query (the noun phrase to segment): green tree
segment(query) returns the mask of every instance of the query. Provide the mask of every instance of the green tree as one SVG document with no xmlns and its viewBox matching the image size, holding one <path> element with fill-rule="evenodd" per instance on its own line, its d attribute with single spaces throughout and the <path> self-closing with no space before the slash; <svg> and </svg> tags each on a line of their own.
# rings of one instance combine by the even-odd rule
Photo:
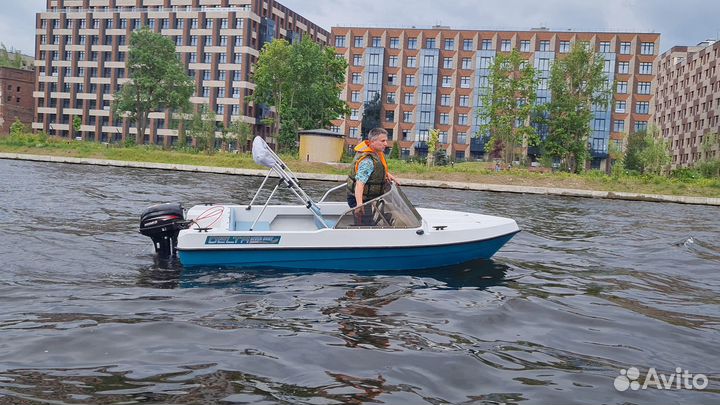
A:
<svg viewBox="0 0 720 405">
<path fill-rule="evenodd" d="M 191 117 L 185 126 L 187 134 L 191 136 L 195 143 L 195 148 L 200 151 L 204 151 L 209 154 L 214 153 L 215 143 L 215 133 L 217 129 L 216 115 L 209 106 L 203 105 L 191 115 Z"/>
<path fill-rule="evenodd" d="M 369 132 L 371 130 L 375 128 L 380 127 L 381 123 L 381 116 L 382 104 L 380 101 L 380 97 L 379 93 L 374 96 L 372 100 L 365 102 L 363 111 L 363 115 L 361 123 L 361 133 L 364 138 Z"/>
<path fill-rule="evenodd" d="M 669 143 L 664 138 L 659 130 L 654 126 L 646 131 L 640 131 L 631 135 L 628 139 L 628 146 L 625 156 L 625 167 L 631 170 L 635 170 L 643 174 L 654 174 L 659 175 L 665 173 L 671 161 L 669 150 Z"/>
<path fill-rule="evenodd" d="M 8 49 L 4 43 L 0 43 L 0 67 L 7 67 L 20 69 L 28 67 L 27 64 L 23 58 L 19 50 L 16 50 L 13 48 Z"/>
<path fill-rule="evenodd" d="M 611 142 L 608 146 L 608 152 L 610 160 L 611 168 L 611 173 L 616 177 L 620 176 L 624 171 L 624 161 L 625 153 L 623 149 L 625 143 L 625 139 L 624 137 L 620 143 Z"/>
<path fill-rule="evenodd" d="M 75 136 L 80 132 L 82 124 L 82 119 L 78 116 L 74 116 L 73 121 L 73 128 Z"/>
<path fill-rule="evenodd" d="M 393 142 L 393 145 L 389 157 L 392 159 L 400 159 L 400 153 L 399 140 L 398 142 L 397 140 Z"/>
<path fill-rule="evenodd" d="M 612 88 L 604 71 L 604 57 L 596 53 L 586 43 L 578 42 L 572 48 L 570 52 L 565 58 L 555 61 L 551 68 L 549 86 L 551 93 L 551 101 L 545 107 L 549 115 L 547 121 L 549 132 L 543 145 L 544 151 L 552 157 L 562 159 L 572 173 L 584 170 L 585 162 L 589 156 L 589 147 L 590 123 L 593 116 L 593 106 L 606 106 L 611 102 Z"/>
<path fill-rule="evenodd" d="M 264 45 L 255 67 L 253 78 L 256 88 L 250 99 L 255 105 L 265 104 L 275 107 L 273 132 L 282 150 L 295 149 L 297 131 L 301 129 L 326 128 L 336 117 L 349 114 L 347 104 L 339 98 L 345 79 L 347 63 L 344 59 L 336 58 L 334 48 L 323 48 L 306 36 L 299 42 L 291 44 L 280 38 Z"/>
<path fill-rule="evenodd" d="M 245 122 L 238 119 L 231 122 L 230 126 L 228 129 L 229 132 L 234 138 L 236 140 L 238 149 L 245 152 L 248 141 L 251 139 L 252 133 L 252 126 Z"/>
<path fill-rule="evenodd" d="M 504 161 L 509 163 L 516 160 L 518 147 L 525 147 L 536 144 L 538 140 L 535 129 L 530 122 L 530 118 L 536 110 L 535 102 L 538 82 L 537 73 L 532 64 L 528 63 L 516 49 L 509 54 L 498 54 L 490 67 L 490 74 L 488 78 L 488 89 L 481 89 L 480 105 L 478 111 L 478 116 L 481 122 L 479 133 L 490 138 L 486 145 L 486 151 L 499 153 Z"/>
<path fill-rule="evenodd" d="M 14 122 L 11 124 L 10 129 L 10 134 L 13 136 L 17 136 L 22 135 L 27 131 L 26 126 L 22 123 L 18 117 L 16 117 Z"/>
<path fill-rule="evenodd" d="M 115 94 L 113 106 L 113 114 L 124 113 L 137 126 L 136 144 L 142 144 L 148 124 L 148 117 L 151 112 L 167 109 L 181 109 L 186 107 L 194 90 L 194 85 L 189 77 L 185 68 L 177 56 L 174 43 L 169 39 L 144 27 L 143 29 L 133 32 L 130 41 L 128 60 L 126 66 L 128 70 L 130 80 L 124 84 L 119 92 Z"/>
<path fill-rule="evenodd" d="M 711 161 L 712 151 L 720 149 L 720 135 L 716 132 L 714 133 L 709 133 L 705 134 L 701 143 L 700 148 L 702 153 L 701 157 L 703 161 Z"/>
<path fill-rule="evenodd" d="M 438 148 L 439 140 L 439 131 L 433 128 L 429 131 L 428 150 L 427 167 L 434 166 L 435 154 Z"/>
</svg>

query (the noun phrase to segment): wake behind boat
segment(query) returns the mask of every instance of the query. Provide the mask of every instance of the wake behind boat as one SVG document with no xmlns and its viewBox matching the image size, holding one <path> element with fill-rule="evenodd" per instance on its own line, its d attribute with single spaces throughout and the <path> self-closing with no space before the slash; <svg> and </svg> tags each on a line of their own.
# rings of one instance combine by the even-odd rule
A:
<svg viewBox="0 0 720 405">
<path fill-rule="evenodd" d="M 209 266 L 318 270 L 379 271 L 424 269 L 451 265 L 479 259 L 489 259 L 520 230 L 513 219 L 447 210 L 415 208 L 398 186 L 392 182 L 386 193 L 354 209 L 349 209 L 347 203 L 326 201 L 333 191 L 344 191 L 345 183 L 330 190 L 316 203 L 301 188 L 296 177 L 259 136 L 253 141 L 253 156 L 256 162 L 271 169 L 249 205 L 197 205 L 184 212 L 181 204 L 162 204 L 148 208 L 141 216 L 140 232 L 153 238 L 157 254 L 167 256 L 177 254 L 184 267 Z M 279 187 L 286 187 L 303 203 L 298 205 L 269 205 Z M 266 184 L 276 180 L 276 185 L 263 205 L 254 204 Z"/>
</svg>

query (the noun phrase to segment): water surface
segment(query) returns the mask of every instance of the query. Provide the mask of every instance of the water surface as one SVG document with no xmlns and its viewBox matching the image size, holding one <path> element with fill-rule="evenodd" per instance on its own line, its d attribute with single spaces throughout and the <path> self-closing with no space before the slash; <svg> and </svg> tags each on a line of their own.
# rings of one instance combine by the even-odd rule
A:
<svg viewBox="0 0 720 405">
<path fill-rule="evenodd" d="M 184 271 L 178 263 L 157 263 L 149 240 L 137 232 L 140 211 L 158 202 L 248 202 L 262 178 L 0 160 L 0 317 L 0 404 L 211 403 L 381 403 L 390 404 L 503 403 L 547 404 L 552 403 L 720 403 L 720 332 L 720 208 L 714 207 L 413 188 L 404 191 L 418 206 L 461 210 L 515 218 L 523 230 L 490 261 L 402 274 L 304 273 L 207 269 Z M 703 391 L 654 389 L 619 392 L 612 385 L 621 370 L 633 366 L 671 374 L 678 367 L 710 376 L 710 386 Z M 311 182 L 302 184 L 311 195 L 320 196 L 332 184 Z"/>
</svg>

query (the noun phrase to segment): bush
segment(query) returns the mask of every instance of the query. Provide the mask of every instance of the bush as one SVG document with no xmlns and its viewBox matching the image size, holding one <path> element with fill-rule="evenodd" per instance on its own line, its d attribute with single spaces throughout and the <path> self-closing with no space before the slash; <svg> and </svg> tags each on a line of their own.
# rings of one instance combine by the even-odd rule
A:
<svg viewBox="0 0 720 405">
<path fill-rule="evenodd" d="M 699 170 L 691 168 L 679 168 L 671 171 L 670 177 L 683 181 L 699 179 L 703 176 Z"/>
<path fill-rule="evenodd" d="M 704 161 L 697 165 L 697 170 L 703 177 L 708 178 L 716 178 L 720 177 L 720 160 L 711 160 L 709 161 Z"/>
</svg>

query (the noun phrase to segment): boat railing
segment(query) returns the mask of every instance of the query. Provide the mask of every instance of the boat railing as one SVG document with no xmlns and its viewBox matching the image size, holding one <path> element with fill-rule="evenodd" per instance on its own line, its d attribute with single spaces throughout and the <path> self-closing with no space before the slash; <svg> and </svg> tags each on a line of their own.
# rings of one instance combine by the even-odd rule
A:
<svg viewBox="0 0 720 405">
<path fill-rule="evenodd" d="M 343 183 L 339 185 L 328 190 L 318 202 L 320 203 L 325 202 L 326 199 L 333 193 L 339 190 L 343 189 L 347 187 L 346 183 Z"/>
</svg>

